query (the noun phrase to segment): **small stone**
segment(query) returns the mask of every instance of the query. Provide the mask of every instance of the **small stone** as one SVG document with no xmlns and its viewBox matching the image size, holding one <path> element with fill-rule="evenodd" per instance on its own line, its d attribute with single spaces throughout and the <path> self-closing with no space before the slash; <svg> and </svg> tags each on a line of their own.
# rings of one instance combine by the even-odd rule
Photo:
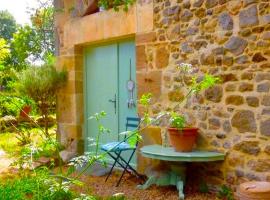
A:
<svg viewBox="0 0 270 200">
<path fill-rule="evenodd" d="M 235 150 L 252 155 L 258 155 L 261 150 L 259 146 L 259 142 L 257 141 L 242 141 L 239 143 L 237 143 L 234 147 Z"/>
<path fill-rule="evenodd" d="M 234 74 L 231 73 L 227 73 L 229 74 L 224 74 L 220 75 L 220 78 L 223 83 L 234 81 L 235 81 L 239 80 L 237 78 Z"/>
<path fill-rule="evenodd" d="M 199 8 L 199 9 L 195 11 L 195 15 L 199 18 L 202 18 L 206 16 L 206 10 L 203 8 Z"/>
<path fill-rule="evenodd" d="M 228 56 L 224 56 L 223 59 L 223 64 L 227 66 L 232 66 L 233 64 L 233 58 Z"/>
<path fill-rule="evenodd" d="M 239 55 L 242 54 L 247 46 L 247 41 L 239 37 L 233 36 L 233 38 L 232 36 L 226 44 L 225 43 L 225 48 L 235 55 Z"/>
<path fill-rule="evenodd" d="M 200 61 L 202 65 L 213 65 L 215 63 L 214 56 L 212 54 L 206 55 L 203 53 L 202 55 L 201 53 Z"/>
<path fill-rule="evenodd" d="M 170 7 L 163 10 L 163 15 L 166 16 L 171 16 L 179 13 L 180 11 L 180 6 L 172 6 L 174 7 Z"/>
<path fill-rule="evenodd" d="M 218 1 L 216 0 L 206 0 L 205 6 L 207 7 L 205 8 L 209 8 L 208 9 L 213 7 L 217 5 L 218 3 Z"/>
<path fill-rule="evenodd" d="M 231 16 L 226 12 L 222 13 L 219 17 L 219 24 L 222 28 L 224 30 L 232 30 L 233 28 L 233 20 Z"/>
<path fill-rule="evenodd" d="M 213 54 L 218 55 L 224 55 L 225 52 L 223 47 L 218 47 L 212 50 L 212 52 Z"/>
<path fill-rule="evenodd" d="M 264 82 L 266 83 L 262 83 L 257 86 L 257 91 L 260 92 L 269 92 L 270 90 L 270 82 Z"/>
<path fill-rule="evenodd" d="M 223 126 L 223 130 L 227 133 L 231 132 L 232 129 L 231 126 L 230 122 L 227 120 L 225 122 L 224 120 Z"/>
<path fill-rule="evenodd" d="M 247 165 L 250 169 L 255 171 L 258 172 L 269 172 L 270 170 L 270 159 L 260 159 L 256 160 L 252 160 L 248 161 Z"/>
<path fill-rule="evenodd" d="M 269 47 L 270 46 L 268 41 L 264 41 L 260 40 L 261 41 L 258 41 L 256 45 L 257 45 L 258 48 L 264 49 L 268 49 Z"/>
<path fill-rule="evenodd" d="M 236 90 L 236 85 L 234 84 L 229 84 L 225 87 L 225 91 L 231 92 Z"/>
<path fill-rule="evenodd" d="M 249 57 L 245 55 L 243 55 L 238 57 L 235 59 L 235 62 L 238 64 L 244 64 L 249 62 Z"/>
<path fill-rule="evenodd" d="M 246 98 L 247 104 L 252 107 L 258 107 L 259 105 L 259 99 L 257 97 L 249 96 L 247 97 Z"/>
<path fill-rule="evenodd" d="M 231 95 L 227 97 L 226 100 L 226 104 L 229 105 L 240 105 L 244 103 L 244 98 L 242 96 L 236 95 Z"/>
<path fill-rule="evenodd" d="M 262 22 L 265 24 L 269 24 L 270 22 L 270 14 L 268 14 L 263 16 L 262 17 Z"/>
<path fill-rule="evenodd" d="M 242 92 L 254 91 L 253 90 L 253 84 L 249 83 L 241 83 L 239 87 L 239 91 Z"/>
<path fill-rule="evenodd" d="M 185 42 L 181 43 L 181 50 L 185 53 L 193 53 L 193 49 L 191 47 L 188 42 Z"/>
<path fill-rule="evenodd" d="M 270 73 L 258 73 L 256 76 L 256 81 L 258 82 L 266 80 L 270 80 Z"/>
<path fill-rule="evenodd" d="M 181 36 L 180 31 L 180 25 L 176 24 L 178 25 L 172 26 L 170 26 L 167 32 L 167 35 L 168 39 L 173 40 L 171 41 L 175 40 L 179 40 Z"/>
<path fill-rule="evenodd" d="M 189 9 L 191 5 L 190 2 L 190 0 L 184 0 L 183 5 L 184 8 Z"/>
<path fill-rule="evenodd" d="M 180 21 L 187 22 L 193 17 L 193 13 L 186 9 L 182 12 L 180 19 L 182 20 Z"/>
<path fill-rule="evenodd" d="M 245 72 L 241 75 L 241 79 L 244 80 L 252 80 L 254 76 L 254 74 L 250 72 Z"/>
<path fill-rule="evenodd" d="M 243 177 L 244 175 L 244 171 L 240 170 L 241 169 L 236 169 L 235 172 L 236 176 L 239 177 Z"/>
<path fill-rule="evenodd" d="M 262 111 L 262 115 L 270 115 L 270 108 L 264 108 Z"/>
<path fill-rule="evenodd" d="M 240 9 L 241 9 L 242 5 L 242 2 L 238 0 L 229 0 L 227 4 L 227 9 L 229 10 L 230 14 L 234 15 L 238 14 Z"/>
<path fill-rule="evenodd" d="M 204 2 L 204 0 L 196 0 L 193 5 L 195 7 L 201 7 L 201 6 Z"/>
<path fill-rule="evenodd" d="M 229 141 L 225 141 L 223 145 L 224 148 L 226 149 L 230 149 L 231 147 L 231 143 Z"/>
<path fill-rule="evenodd" d="M 209 101 L 211 101 L 217 103 L 221 101 L 223 94 L 223 90 L 221 86 L 214 86 L 210 88 L 208 88 L 205 92 L 205 98 Z"/>
<path fill-rule="evenodd" d="M 220 128 L 221 124 L 219 119 L 215 118 L 212 118 L 208 120 L 209 125 L 209 129 L 212 130 L 218 130 Z"/>
<path fill-rule="evenodd" d="M 270 154 L 270 145 L 267 145 L 264 150 L 264 152 L 268 154 L 269 156 Z"/>
<path fill-rule="evenodd" d="M 253 34 L 254 33 L 260 33 L 264 31 L 264 27 L 263 26 L 259 26 L 252 29 Z"/>
<path fill-rule="evenodd" d="M 255 133 L 257 129 L 257 126 L 255 122 L 255 116 L 253 112 L 249 110 L 239 110 L 234 114 L 232 118 L 231 123 L 233 127 L 237 128 L 240 133 L 251 132 Z"/>
<path fill-rule="evenodd" d="M 244 0 L 244 7 L 245 7 L 251 4 L 256 3 L 257 3 L 257 0 Z"/>
<path fill-rule="evenodd" d="M 203 47 L 206 48 L 208 44 L 206 41 L 202 40 L 201 41 L 199 40 L 200 41 L 195 41 L 194 44 L 193 43 L 195 49 L 198 50 Z"/>
<path fill-rule="evenodd" d="M 241 156 L 241 154 L 230 151 L 228 154 L 227 158 L 226 159 L 226 160 L 230 166 L 236 167 L 237 166 L 243 166 L 244 164 L 244 159 L 242 154 Z"/>
<path fill-rule="evenodd" d="M 241 29 L 239 32 L 240 35 L 244 37 L 246 37 L 250 35 L 252 33 L 250 29 Z"/>
<path fill-rule="evenodd" d="M 221 139 L 225 139 L 226 138 L 226 134 L 224 133 L 220 133 L 220 132 L 216 134 L 216 138 Z"/>
<path fill-rule="evenodd" d="M 270 40 L 270 31 L 266 32 L 264 32 L 262 36 L 262 39 L 265 40 Z"/>
<path fill-rule="evenodd" d="M 270 119 L 263 121 L 261 121 L 260 126 L 260 132 L 261 134 L 266 136 L 270 136 Z"/>
<path fill-rule="evenodd" d="M 168 93 L 168 99 L 173 102 L 181 102 L 179 101 L 183 100 L 184 96 L 182 92 L 178 90 L 174 90 L 176 91 L 172 91 Z"/>
<path fill-rule="evenodd" d="M 156 51 L 156 67 L 159 68 L 163 68 L 167 67 L 167 66 L 169 62 L 169 54 L 166 48 L 164 47 L 160 47 L 162 48 L 158 48 Z"/>
<path fill-rule="evenodd" d="M 252 58 L 253 63 L 254 62 L 258 62 L 256 63 L 261 62 L 268 60 L 264 57 L 263 57 L 261 53 L 255 53 Z"/>
<path fill-rule="evenodd" d="M 270 106 L 270 96 L 266 95 L 264 97 L 263 95 L 262 103 L 261 104 L 265 106 Z"/>
<path fill-rule="evenodd" d="M 270 69 L 270 63 L 265 63 L 259 66 L 261 67 L 259 68 L 264 69 Z"/>
<path fill-rule="evenodd" d="M 186 32 L 188 36 L 189 35 L 196 35 L 194 34 L 198 33 L 199 29 L 196 27 L 189 27 Z"/>
<path fill-rule="evenodd" d="M 255 5 L 253 6 L 252 6 L 245 10 L 242 10 L 239 15 L 239 24 L 241 28 L 249 27 L 251 26 L 258 25 L 259 21 L 258 19 L 257 6 Z"/>
</svg>

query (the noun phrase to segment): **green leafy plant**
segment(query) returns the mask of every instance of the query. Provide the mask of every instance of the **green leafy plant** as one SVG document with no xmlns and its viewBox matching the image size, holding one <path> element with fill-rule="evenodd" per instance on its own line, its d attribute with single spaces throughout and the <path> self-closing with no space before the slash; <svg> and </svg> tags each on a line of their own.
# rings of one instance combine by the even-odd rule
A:
<svg viewBox="0 0 270 200">
<path fill-rule="evenodd" d="M 185 125 L 185 118 L 182 116 L 174 112 L 171 112 L 170 115 L 170 123 L 171 127 L 179 129 L 183 129 Z"/>
<path fill-rule="evenodd" d="M 35 101 L 38 108 L 42 116 L 45 123 L 45 134 L 49 137 L 48 131 L 49 121 L 48 117 L 51 111 L 55 109 L 56 93 L 61 87 L 63 87 L 66 82 L 67 78 L 67 71 L 62 71 L 58 72 L 52 65 L 44 65 L 40 67 L 31 67 L 24 71 L 22 73 L 19 78 L 18 86 L 17 86 L 20 93 L 28 96 Z"/>
<path fill-rule="evenodd" d="M 222 185 L 218 192 L 217 196 L 219 199 L 228 200 L 234 200 L 233 193 L 232 189 L 229 187 L 225 185 Z"/>
<path fill-rule="evenodd" d="M 135 1 L 133 0 L 99 0 L 98 3 L 100 7 L 107 10 L 107 9 L 112 8 L 116 11 L 119 11 L 121 7 L 122 7 L 124 11 L 128 11 L 129 7 L 133 5 Z"/>
</svg>

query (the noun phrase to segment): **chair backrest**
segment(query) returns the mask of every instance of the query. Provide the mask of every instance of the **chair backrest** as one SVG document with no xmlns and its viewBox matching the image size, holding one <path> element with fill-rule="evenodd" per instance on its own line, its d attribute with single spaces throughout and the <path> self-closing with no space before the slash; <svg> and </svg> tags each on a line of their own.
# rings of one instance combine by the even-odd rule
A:
<svg viewBox="0 0 270 200">
<path fill-rule="evenodd" d="M 138 128 L 140 122 L 140 118 L 136 117 L 127 117 L 126 120 L 126 131 L 130 130 L 134 130 L 134 129 Z"/>
</svg>

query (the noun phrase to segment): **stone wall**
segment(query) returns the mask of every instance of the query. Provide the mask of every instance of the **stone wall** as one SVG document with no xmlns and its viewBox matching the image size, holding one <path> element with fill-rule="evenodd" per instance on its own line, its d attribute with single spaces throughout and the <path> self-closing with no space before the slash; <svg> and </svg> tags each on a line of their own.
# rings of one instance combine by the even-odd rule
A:
<svg viewBox="0 0 270 200">
<path fill-rule="evenodd" d="M 155 114 L 162 110 L 171 110 L 176 101 L 182 98 L 184 91 L 183 86 L 189 85 L 188 76 L 181 76 L 174 68 L 182 62 L 190 63 L 199 68 L 198 73 L 202 72 L 211 74 L 221 78 L 222 83 L 198 95 L 189 99 L 185 106 L 177 111 L 184 113 L 188 120 L 189 125 L 200 127 L 200 136 L 197 148 L 222 151 L 228 153 L 224 163 L 205 165 L 196 165 L 206 176 L 206 181 L 215 184 L 225 183 L 236 185 L 245 180 L 270 180 L 270 59 L 270 5 L 269 0 L 154 0 L 154 29 L 146 34 L 137 34 L 136 46 L 137 50 L 137 75 L 139 96 L 143 93 L 151 91 L 154 95 L 152 113 Z"/>
</svg>

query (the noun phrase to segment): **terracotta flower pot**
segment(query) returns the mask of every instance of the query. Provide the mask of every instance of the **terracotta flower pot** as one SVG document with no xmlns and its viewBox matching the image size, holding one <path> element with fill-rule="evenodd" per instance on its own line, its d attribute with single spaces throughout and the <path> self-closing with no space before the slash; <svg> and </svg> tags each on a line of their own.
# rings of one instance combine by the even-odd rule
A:
<svg viewBox="0 0 270 200">
<path fill-rule="evenodd" d="M 28 118 L 29 116 L 30 111 L 31 113 L 31 109 L 32 109 L 30 105 L 26 105 L 21 109 L 20 113 L 20 117 L 24 118 Z"/>
<path fill-rule="evenodd" d="M 198 128 L 184 128 L 181 130 L 180 130 L 176 128 L 168 128 L 169 136 L 171 145 L 172 145 L 176 152 L 190 152 L 192 151 L 198 135 Z"/>
</svg>

